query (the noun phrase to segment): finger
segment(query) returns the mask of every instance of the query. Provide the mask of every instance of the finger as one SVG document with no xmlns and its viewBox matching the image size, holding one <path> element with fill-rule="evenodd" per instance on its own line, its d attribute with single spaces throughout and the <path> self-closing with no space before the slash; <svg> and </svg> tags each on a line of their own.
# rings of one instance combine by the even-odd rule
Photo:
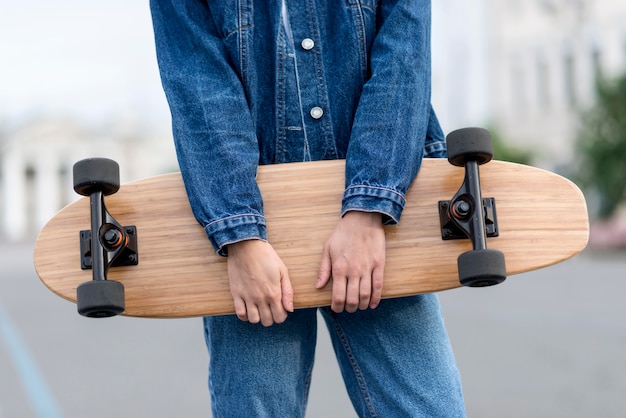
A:
<svg viewBox="0 0 626 418">
<path fill-rule="evenodd" d="M 328 248 L 325 246 L 323 250 L 322 257 L 319 265 L 318 272 L 318 277 L 315 286 L 318 289 L 325 287 L 329 281 L 332 275 L 332 262 Z"/>
<path fill-rule="evenodd" d="M 346 290 L 347 291 L 345 301 L 345 310 L 350 313 L 354 313 L 359 306 L 360 298 L 360 283 L 362 280 L 358 277 L 353 277 L 348 279 Z"/>
<path fill-rule="evenodd" d="M 274 319 L 272 311 L 270 307 L 270 305 L 262 305 L 257 308 L 259 313 L 260 319 L 261 324 L 266 327 L 268 327 L 274 324 Z M 282 306 L 281 309 L 282 311 Z"/>
<path fill-rule="evenodd" d="M 257 324 L 261 321 L 261 317 L 258 308 L 254 305 L 246 305 L 247 315 L 248 321 L 253 324 Z"/>
<path fill-rule="evenodd" d="M 268 305 L 273 323 L 282 323 L 287 319 L 288 313 L 287 309 L 291 309 L 293 312 L 293 292 L 289 278 L 285 268 L 285 270 L 280 272 L 281 279 L 280 284 L 281 288 L 280 293 L 270 299 Z"/>
<path fill-rule="evenodd" d="M 288 316 L 288 312 L 280 305 L 270 305 L 271 316 L 272 318 L 272 323 L 278 324 L 282 323 L 286 320 Z"/>
<path fill-rule="evenodd" d="M 384 281 L 384 268 L 378 268 L 373 271 L 372 276 L 372 285 L 370 303 L 370 308 L 374 309 L 378 306 L 382 298 L 383 285 Z"/>
<path fill-rule="evenodd" d="M 344 276 L 333 276 L 332 291 L 332 295 L 331 308 L 334 312 L 339 313 L 343 311 L 345 306 L 346 296 L 347 278 Z"/>
<path fill-rule="evenodd" d="M 278 304 L 273 304 L 269 305 L 271 317 L 272 317 L 272 322 L 276 324 L 278 324 L 282 323 L 287 319 L 288 315 L 288 311 L 286 310 L 285 309 L 281 303 L 276 303 Z"/>
<path fill-rule="evenodd" d="M 240 298 L 235 298 L 234 301 L 235 312 L 238 318 L 243 321 L 248 321 L 248 318 L 246 306 L 244 300 Z"/>
<path fill-rule="evenodd" d="M 358 308 L 361 310 L 366 310 L 370 306 L 372 293 L 373 281 L 373 277 L 365 277 L 360 280 L 359 295 L 359 303 Z"/>
</svg>

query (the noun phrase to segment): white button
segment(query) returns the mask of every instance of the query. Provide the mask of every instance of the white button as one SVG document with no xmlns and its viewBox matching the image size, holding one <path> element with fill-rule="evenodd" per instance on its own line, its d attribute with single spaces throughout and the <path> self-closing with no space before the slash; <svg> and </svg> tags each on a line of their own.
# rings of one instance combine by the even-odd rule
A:
<svg viewBox="0 0 626 418">
<path fill-rule="evenodd" d="M 310 111 L 310 114 L 313 119 L 319 119 L 323 116 L 324 112 L 322 108 L 315 106 L 317 107 L 313 107 Z"/>
<path fill-rule="evenodd" d="M 305 50 L 308 51 L 314 48 L 315 44 L 313 40 L 309 38 L 304 38 L 301 43 L 301 47 Z"/>
</svg>

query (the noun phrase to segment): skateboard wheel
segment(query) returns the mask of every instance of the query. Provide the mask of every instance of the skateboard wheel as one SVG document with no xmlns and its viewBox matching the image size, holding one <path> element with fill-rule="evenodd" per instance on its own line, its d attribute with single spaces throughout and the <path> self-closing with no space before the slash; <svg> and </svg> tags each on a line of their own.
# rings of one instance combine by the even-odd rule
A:
<svg viewBox="0 0 626 418">
<path fill-rule="evenodd" d="M 94 280 L 80 284 L 77 289 L 77 308 L 80 315 L 93 318 L 99 318 L 115 316 L 121 314 L 125 308 L 124 288 L 121 282 L 105 280 Z"/>
<path fill-rule="evenodd" d="M 463 167 L 466 161 L 477 161 L 480 165 L 488 162 L 494 157 L 493 144 L 490 132 L 482 128 L 464 128 L 452 132 L 447 135 L 446 139 L 448 154 L 448 161 L 453 165 Z"/>
<path fill-rule="evenodd" d="M 92 158 L 79 161 L 73 165 L 74 190 L 80 195 L 87 196 L 95 192 L 101 192 L 105 195 L 113 194 L 119 190 L 120 184 L 119 166 L 117 162 L 104 158 Z"/>
<path fill-rule="evenodd" d="M 503 282 L 506 278 L 506 271 L 504 254 L 497 250 L 485 249 L 483 250 L 475 250 L 463 253 L 458 258 L 458 265 L 459 279 L 462 285 L 472 287 L 483 287 L 495 285 Z"/>
</svg>

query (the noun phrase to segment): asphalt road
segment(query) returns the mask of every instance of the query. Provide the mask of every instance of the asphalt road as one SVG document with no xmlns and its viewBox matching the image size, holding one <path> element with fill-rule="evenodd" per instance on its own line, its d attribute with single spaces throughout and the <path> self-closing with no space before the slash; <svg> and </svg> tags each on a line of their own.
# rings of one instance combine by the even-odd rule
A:
<svg viewBox="0 0 626 418">
<path fill-rule="evenodd" d="M 625 417 L 626 412 L 626 258 L 624 254 L 603 254 L 587 252 L 569 261 L 543 270 L 511 277 L 502 285 L 486 289 L 460 289 L 439 294 L 463 379 L 469 418 L 512 417 Z M 50 293 L 37 279 L 31 262 L 32 244 L 0 244 L 0 418 L 60 417 L 83 418 L 148 416 L 154 418 L 185 417 L 210 417 L 210 402 L 206 385 L 207 356 L 204 346 L 201 319 L 153 320 L 120 317 L 101 320 L 86 319 L 76 315 L 75 306 Z M 355 417 L 346 396 L 327 335 L 321 331 L 307 417 Z"/>
</svg>

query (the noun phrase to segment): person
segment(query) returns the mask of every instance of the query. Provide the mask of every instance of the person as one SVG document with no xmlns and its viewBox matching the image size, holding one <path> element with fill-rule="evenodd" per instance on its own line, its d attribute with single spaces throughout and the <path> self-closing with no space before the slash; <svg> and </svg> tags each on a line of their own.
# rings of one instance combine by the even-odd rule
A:
<svg viewBox="0 0 626 418">
<path fill-rule="evenodd" d="M 435 294 L 381 300 L 385 261 L 385 226 L 400 222 L 405 194 L 416 176 L 423 157 L 445 157 L 443 134 L 431 105 L 430 0 L 215 0 L 151 0 L 158 64 L 171 115 L 177 155 L 192 210 L 217 253 L 227 258 L 228 276 L 236 314 L 203 318 L 209 355 L 209 383 L 213 416 L 297 417 L 305 414 L 315 351 L 318 311 L 326 322 L 350 400 L 359 416 L 465 417 L 460 377 Z M 262 198 L 255 179 L 259 164 L 345 158 L 345 190 L 336 227 L 324 246 L 316 287 L 333 286 L 331 307 L 294 310 L 289 271 L 268 240 Z"/>
</svg>

